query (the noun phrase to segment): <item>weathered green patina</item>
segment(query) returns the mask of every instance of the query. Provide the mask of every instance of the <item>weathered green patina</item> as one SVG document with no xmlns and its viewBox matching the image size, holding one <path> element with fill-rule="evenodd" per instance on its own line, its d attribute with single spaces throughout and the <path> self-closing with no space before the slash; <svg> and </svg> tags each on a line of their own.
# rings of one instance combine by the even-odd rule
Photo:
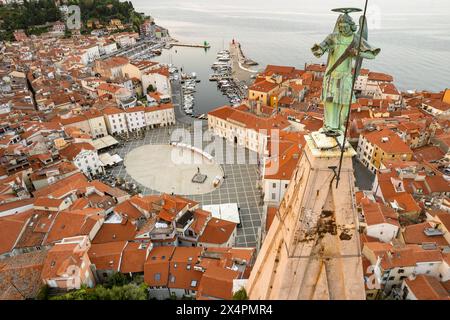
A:
<svg viewBox="0 0 450 320">
<path fill-rule="evenodd" d="M 334 9 L 333 11 L 342 13 L 337 20 L 334 31 L 321 43 L 313 46 L 312 51 L 315 56 L 320 57 L 328 51 L 328 61 L 325 75 L 323 81 L 323 86 L 321 99 L 324 105 L 324 123 L 322 131 L 330 135 L 339 135 L 345 131 L 345 125 L 350 101 L 355 102 L 355 96 L 350 100 L 352 93 L 353 75 L 352 71 L 354 68 L 358 76 L 361 67 L 362 59 L 373 59 L 382 51 L 378 48 L 372 48 L 367 42 L 367 25 L 364 23 L 365 19 L 361 19 L 360 25 L 365 24 L 362 34 L 362 39 L 360 42 L 360 34 L 356 33 L 357 27 L 355 23 L 348 13 L 353 12 L 362 11 L 360 9 L 348 8 L 342 9 Z M 358 47 L 360 43 L 360 50 L 358 56 Z"/>
</svg>

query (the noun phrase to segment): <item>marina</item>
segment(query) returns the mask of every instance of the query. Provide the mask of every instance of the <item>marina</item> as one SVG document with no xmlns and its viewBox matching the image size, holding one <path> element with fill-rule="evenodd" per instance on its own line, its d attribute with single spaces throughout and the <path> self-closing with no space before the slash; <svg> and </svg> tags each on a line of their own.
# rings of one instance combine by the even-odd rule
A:
<svg viewBox="0 0 450 320">
<path fill-rule="evenodd" d="M 218 91 L 216 83 L 209 81 L 211 71 L 210 67 L 216 58 L 216 52 L 222 49 L 222 45 L 220 48 L 213 47 L 206 51 L 191 47 L 173 47 L 170 49 L 164 49 L 161 55 L 153 57 L 152 60 L 165 64 L 173 65 L 179 71 L 172 76 L 172 86 L 180 89 L 180 112 L 186 115 L 190 118 L 198 118 L 203 115 L 202 119 L 206 118 L 206 114 L 211 110 L 219 106 L 225 105 L 229 103 L 228 99 Z M 195 75 L 195 85 L 191 79 L 183 79 L 183 74 L 187 76 L 192 76 L 193 71 Z M 189 114 L 184 111 L 186 101 L 186 110 Z M 184 96 L 188 97 L 185 102 Z"/>
<path fill-rule="evenodd" d="M 195 87 L 196 89 L 196 75 L 194 72 L 190 75 L 185 74 L 181 76 L 183 80 L 184 78 L 184 82 L 182 86 L 182 103 L 183 109 L 186 115 L 192 115 L 193 113 L 193 109 L 195 104 L 195 100 L 194 93 L 196 92 Z"/>
<path fill-rule="evenodd" d="M 211 66 L 213 72 L 208 79 L 211 81 L 216 81 L 218 90 L 225 96 L 228 98 L 230 104 L 234 106 L 239 105 L 246 95 L 248 86 L 258 71 L 250 69 L 251 66 L 259 65 L 256 62 L 245 57 L 242 51 L 240 44 L 234 40 L 231 41 L 229 50 L 222 50 L 217 53 L 216 60 Z"/>
<path fill-rule="evenodd" d="M 185 115 L 195 118 L 205 119 L 207 112 L 221 105 L 230 105 L 235 106 L 240 105 L 247 93 L 248 87 L 256 75 L 258 71 L 252 69 L 257 63 L 246 57 L 243 53 L 240 43 L 234 40 L 230 42 L 229 49 L 224 48 L 213 50 L 198 51 L 198 48 L 212 48 L 205 40 L 204 45 L 197 45 L 179 42 L 172 39 L 158 45 L 151 45 L 139 46 L 122 54 L 138 60 L 151 59 L 169 66 L 171 83 L 179 83 L 181 99 L 180 108 Z M 198 59 L 202 54 L 207 59 Z"/>
<path fill-rule="evenodd" d="M 114 53 L 118 56 L 125 56 L 130 59 L 141 60 L 153 60 L 169 66 L 171 82 L 180 85 L 182 111 L 188 116 L 198 118 L 218 106 L 229 104 L 234 106 L 239 105 L 246 95 L 249 84 L 253 81 L 258 71 L 251 68 L 258 64 L 244 55 L 241 44 L 233 39 L 226 50 L 224 43 L 221 49 L 212 47 L 206 40 L 201 44 L 191 44 L 170 38 L 161 42 L 154 42 L 150 40 L 142 40 L 134 46 Z M 206 50 L 197 50 L 202 47 Z"/>
</svg>

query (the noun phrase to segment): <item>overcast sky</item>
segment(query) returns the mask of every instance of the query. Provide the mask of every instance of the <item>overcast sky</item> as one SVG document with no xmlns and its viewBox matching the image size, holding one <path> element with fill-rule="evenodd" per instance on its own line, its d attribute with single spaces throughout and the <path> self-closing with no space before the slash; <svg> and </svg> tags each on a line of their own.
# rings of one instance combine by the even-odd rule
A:
<svg viewBox="0 0 450 320">
<path fill-rule="evenodd" d="M 331 8 L 342 7 L 358 7 L 363 8 L 365 0 L 166 0 L 162 1 L 158 0 L 131 0 L 137 9 L 145 7 L 151 10 L 152 6 L 164 5 L 168 7 L 172 5 L 180 6 L 200 6 L 207 10 L 210 9 L 223 7 L 232 8 L 237 10 L 242 9 L 267 10 L 269 9 L 278 12 L 287 10 L 288 11 L 311 13 L 323 13 Z M 445 14 L 450 15 L 450 1 L 446 0 L 369 0 L 369 5 L 374 6 L 379 6 L 382 13 L 387 15 L 392 14 Z"/>
</svg>

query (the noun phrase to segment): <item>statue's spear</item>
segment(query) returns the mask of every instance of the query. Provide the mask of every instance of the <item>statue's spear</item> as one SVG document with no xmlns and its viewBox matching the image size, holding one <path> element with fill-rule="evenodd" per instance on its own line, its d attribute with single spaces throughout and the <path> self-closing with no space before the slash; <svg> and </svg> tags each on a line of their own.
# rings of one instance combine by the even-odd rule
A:
<svg viewBox="0 0 450 320">
<path fill-rule="evenodd" d="M 357 72 L 358 67 L 356 64 L 353 71 L 353 75 L 351 91 L 349 104 L 344 135 L 343 142 L 341 146 L 341 151 L 339 163 L 338 171 L 336 179 L 336 188 L 338 188 L 339 184 L 341 171 L 342 167 L 343 156 L 345 151 L 345 146 L 347 141 L 347 137 L 350 115 L 351 111 L 351 107 L 353 99 L 354 89 L 355 83 L 358 75 Z M 360 57 L 362 40 L 365 34 L 367 34 L 366 25 L 366 16 L 368 4 L 368 0 L 366 0 L 365 3 L 364 12 L 361 20 L 360 21 L 360 28 L 359 45 L 358 45 L 356 58 L 357 64 L 360 64 Z"/>
</svg>

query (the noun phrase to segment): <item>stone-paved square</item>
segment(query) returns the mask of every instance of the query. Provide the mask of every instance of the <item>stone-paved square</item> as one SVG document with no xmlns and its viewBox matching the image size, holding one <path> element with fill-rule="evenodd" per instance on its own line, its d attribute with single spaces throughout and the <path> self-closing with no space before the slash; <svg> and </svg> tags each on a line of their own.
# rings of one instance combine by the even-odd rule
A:
<svg viewBox="0 0 450 320">
<path fill-rule="evenodd" d="M 241 210 L 241 223 L 242 227 L 237 229 L 236 246 L 252 247 L 257 245 L 257 240 L 262 217 L 263 209 L 261 191 L 258 187 L 258 182 L 259 178 L 256 164 L 249 164 L 248 159 L 256 158 L 254 154 L 250 157 L 252 151 L 246 150 L 245 155 L 246 163 L 238 164 L 237 157 L 243 157 L 234 151 L 234 164 L 222 164 L 225 178 L 220 187 L 212 192 L 200 195 L 185 195 L 191 199 L 197 201 L 202 205 L 229 203 L 236 202 Z M 169 144 L 174 129 L 185 129 L 194 137 L 192 124 L 179 124 L 167 127 L 153 129 L 146 131 L 143 139 L 138 139 L 126 142 L 121 146 L 109 151 L 111 154 L 118 153 L 123 160 L 129 152 L 138 147 L 150 144 Z M 123 178 L 127 181 L 135 183 L 141 188 L 143 195 L 155 194 L 159 194 L 159 192 L 143 186 L 130 177 L 123 164 L 121 164 L 107 171 L 115 176 Z M 209 142 L 204 142 L 202 147 L 205 147 Z M 161 178 L 164 178 L 164 172 L 161 172 Z M 226 148 L 225 141 L 222 148 Z"/>
</svg>

